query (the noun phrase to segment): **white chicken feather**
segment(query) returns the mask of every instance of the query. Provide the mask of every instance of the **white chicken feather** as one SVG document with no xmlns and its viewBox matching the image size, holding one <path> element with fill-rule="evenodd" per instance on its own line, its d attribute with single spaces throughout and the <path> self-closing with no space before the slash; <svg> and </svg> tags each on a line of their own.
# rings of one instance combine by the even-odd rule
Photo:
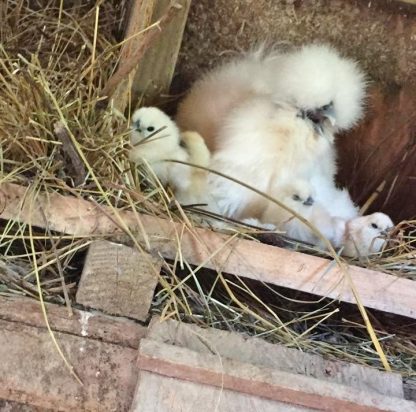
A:
<svg viewBox="0 0 416 412">
<path fill-rule="evenodd" d="M 213 70 L 196 83 L 180 106 L 177 117 L 179 125 L 187 129 L 197 130 L 205 139 L 212 152 L 211 168 L 270 194 L 277 187 L 291 179 L 308 179 L 317 194 L 317 202 L 330 211 L 329 216 L 346 220 L 356 217 L 358 212 L 347 191 L 336 188 L 335 183 L 336 164 L 335 160 L 334 133 L 352 126 L 361 116 L 365 89 L 365 77 L 354 61 L 344 58 L 333 48 L 323 45 L 310 45 L 285 53 L 276 52 L 268 53 L 259 52 L 251 53 Z M 216 210 L 230 217 L 242 219 L 251 218 L 260 218 L 266 207 L 264 198 L 235 183 L 211 174 L 208 180 L 208 188 L 216 202 Z"/>
<path fill-rule="evenodd" d="M 362 117 L 366 88 L 366 78 L 354 60 L 342 57 L 334 48 L 324 45 L 309 45 L 285 53 L 256 51 L 234 60 L 212 71 L 196 82 L 179 108 L 177 117 L 178 125 L 187 130 L 195 130 L 203 136 L 212 153 L 210 167 L 268 194 L 274 195 L 318 228 L 336 247 L 344 245 L 344 254 L 354 256 L 380 250 L 383 240 L 373 240 L 378 229 L 368 226 L 375 218 L 381 227 L 393 224 L 388 216 L 381 214 L 359 217 L 359 212 L 346 189 L 338 189 L 335 184 L 336 160 L 334 137 L 336 132 L 352 127 Z M 304 225 L 296 219 L 285 220 L 288 212 L 277 209 L 261 196 L 227 179 L 211 174 L 205 182 L 213 200 L 209 205 L 212 210 L 236 219 L 257 219 L 266 224 L 272 224 L 287 231 L 289 236 L 321 245 L 321 241 Z M 312 206 L 302 202 L 308 192 L 315 199 Z"/>
<path fill-rule="evenodd" d="M 342 57 L 332 46 L 312 44 L 304 46 L 297 50 L 285 54 L 278 59 L 274 59 L 271 64 L 273 69 L 269 76 L 268 82 L 271 88 L 271 93 L 276 101 L 285 101 L 314 115 L 315 120 L 319 120 L 319 117 L 327 117 L 334 127 L 334 131 L 347 129 L 354 125 L 362 116 L 366 87 L 366 82 L 364 74 L 353 60 Z"/>
</svg>

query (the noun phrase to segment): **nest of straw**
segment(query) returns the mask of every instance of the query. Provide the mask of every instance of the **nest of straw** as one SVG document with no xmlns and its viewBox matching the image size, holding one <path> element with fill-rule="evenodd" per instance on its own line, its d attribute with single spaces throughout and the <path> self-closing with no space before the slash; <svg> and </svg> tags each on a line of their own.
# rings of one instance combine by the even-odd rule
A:
<svg viewBox="0 0 416 412">
<path fill-rule="evenodd" d="M 169 218 L 184 219 L 184 213 L 177 204 L 174 209 L 171 194 L 163 189 L 147 170 L 131 168 L 126 157 L 127 119 L 110 106 L 103 110 L 95 109 L 100 92 L 114 71 L 119 54 L 124 3 L 116 1 L 41 1 L 7 0 L 0 9 L 2 25 L 0 29 L 0 131 L 1 137 L 0 160 L 1 180 L 32 186 L 34 190 L 55 191 L 91 199 L 98 203 L 109 203 L 117 207 Z M 301 349 L 380 368 L 382 364 L 359 313 L 354 306 L 315 297 L 191 266 L 179 261 L 165 263 L 151 310 L 165 318 L 174 318 L 207 326 L 236 331 Z M 1 222 L 0 294 L 4 296 L 21 294 L 71 306 L 82 267 L 85 251 L 93 238 L 75 238 L 10 222 Z M 370 312 L 371 323 L 381 342 L 386 357 L 391 367 L 407 376 L 415 376 L 416 342 L 413 326 L 408 320 L 384 314 Z M 416 279 L 415 249 L 416 239 L 416 220 L 397 225 L 394 246 L 380 256 L 354 263 L 392 274 Z M 72 133 L 83 156 L 81 164 L 73 161 L 59 132 L 61 123 Z M 287 240 L 287 245 L 307 253 L 322 253 L 311 247 Z M 236 230 L 251 234 L 256 232 L 236 226 Z M 192 214 L 186 213 L 188 221 L 192 221 Z"/>
</svg>

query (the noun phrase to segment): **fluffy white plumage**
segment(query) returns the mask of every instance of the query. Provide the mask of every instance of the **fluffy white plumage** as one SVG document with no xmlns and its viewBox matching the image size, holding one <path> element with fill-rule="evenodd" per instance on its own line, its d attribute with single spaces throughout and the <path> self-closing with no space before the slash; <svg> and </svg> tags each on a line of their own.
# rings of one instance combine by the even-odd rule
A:
<svg viewBox="0 0 416 412">
<path fill-rule="evenodd" d="M 361 117 L 365 88 L 365 78 L 354 61 L 344 58 L 333 48 L 323 45 L 310 45 L 285 53 L 260 51 L 251 53 L 213 70 L 195 84 L 179 108 L 177 118 L 178 124 L 185 129 L 197 130 L 205 139 L 212 152 L 211 168 L 232 177 L 268 194 L 275 194 L 277 189 L 288 182 L 298 179 L 308 180 L 312 190 L 316 192 L 316 204 L 308 218 L 319 222 L 320 229 L 337 243 L 345 221 L 358 216 L 358 210 L 352 201 L 347 190 L 337 189 L 334 180 L 336 169 L 334 135 L 335 131 L 351 127 Z M 208 180 L 208 189 L 215 200 L 214 210 L 227 216 L 239 219 L 255 218 L 261 219 L 267 207 L 267 200 L 236 183 L 211 174 Z M 302 240 L 310 240 L 310 232 L 294 225 L 292 233 Z"/>
<path fill-rule="evenodd" d="M 214 70 L 195 84 L 178 109 L 177 121 L 182 130 L 193 130 L 198 133 L 182 133 L 182 139 L 186 148 L 179 146 L 180 136 L 178 128 L 168 116 L 154 108 L 142 108 L 133 115 L 132 144 L 143 142 L 132 149 L 130 159 L 136 162 L 146 158 L 162 182 L 172 184 L 180 201 L 187 203 L 207 202 L 209 210 L 237 219 L 259 221 L 285 231 L 291 237 L 325 246 L 306 226 L 288 212 L 238 184 L 219 176 L 201 171 L 192 172 L 190 167 L 160 161 L 164 159 L 176 159 L 209 167 L 275 197 L 311 223 L 337 247 L 344 244 L 344 254 L 351 256 L 364 255 L 381 249 L 380 239 L 373 241 L 375 228 L 367 225 L 376 219 L 380 228 L 393 223 L 386 215 L 378 214 L 358 218 L 358 211 L 347 190 L 337 188 L 334 181 L 336 170 L 334 135 L 337 131 L 351 127 L 361 117 L 365 90 L 365 78 L 354 61 L 345 58 L 328 46 L 309 45 L 287 53 L 264 53 L 260 51 L 246 55 Z M 149 127 L 156 129 L 167 127 L 148 141 Z"/>
<path fill-rule="evenodd" d="M 325 132 L 331 138 L 335 131 L 349 128 L 357 122 L 362 114 L 366 83 L 364 74 L 353 60 L 344 58 L 332 47 L 325 45 L 309 45 L 284 53 L 273 51 L 268 53 L 261 49 L 233 60 L 213 70 L 194 84 L 189 93 L 179 107 L 177 118 L 178 125 L 183 129 L 198 131 L 206 140 L 208 146 L 211 150 L 216 149 L 216 145 L 223 138 L 218 135 L 218 130 L 234 108 L 254 96 L 266 96 L 277 103 L 285 102 L 303 111 L 314 123 L 326 123 Z M 324 122 L 327 117 L 331 122 Z"/>
<path fill-rule="evenodd" d="M 199 203 L 204 200 L 207 172 L 203 170 L 189 166 L 165 161 L 166 160 L 177 160 L 201 166 L 208 167 L 211 155 L 202 137 L 197 132 L 185 132 L 181 133 L 175 123 L 162 111 L 155 107 L 144 107 L 135 111 L 132 117 L 132 123 L 130 139 L 132 147 L 129 154 L 130 161 L 140 164 L 147 161 L 162 184 L 170 184 L 175 191 L 176 198 L 182 203 Z"/>
<path fill-rule="evenodd" d="M 317 134 L 312 124 L 299 117 L 297 110 L 290 106 L 273 104 L 268 98 L 258 97 L 248 100 L 233 110 L 219 131 L 221 138 L 220 144 L 211 161 L 211 168 L 241 181 L 265 193 L 273 193 L 275 189 L 291 179 L 306 176 L 314 170 L 331 177 L 335 174 L 335 160 L 332 145 L 328 140 Z M 253 217 L 259 218 L 267 203 L 264 198 L 236 183 L 212 174 L 208 178 L 209 191 L 215 195 L 218 209 L 223 215 L 241 219 Z"/>
<path fill-rule="evenodd" d="M 130 140 L 132 147 L 129 154 L 130 161 L 140 164 L 145 161 L 149 163 L 157 177 L 158 177 L 162 184 L 171 184 L 175 189 L 183 191 L 188 189 L 191 182 L 191 171 L 189 166 L 164 161 L 169 159 L 183 161 L 187 161 L 189 156 L 185 148 L 180 146 L 180 133 L 175 123 L 162 111 L 155 107 L 144 107 L 135 111 L 132 117 L 132 122 Z"/>
<path fill-rule="evenodd" d="M 199 203 L 209 202 L 209 196 L 206 191 L 206 184 L 208 173 L 206 170 L 195 167 L 189 166 L 190 172 L 190 181 L 187 187 L 177 190 L 175 194 L 178 200 L 183 204 L 201 204 Z M 207 147 L 203 138 L 196 132 L 188 132 L 181 132 L 181 140 L 188 154 L 187 162 L 193 165 L 207 167 L 210 165 L 211 155 Z"/>
<path fill-rule="evenodd" d="M 306 45 L 295 51 L 284 54 L 281 58 L 272 60 L 270 64 L 272 71 L 269 83 L 272 87 L 271 92 L 275 100 L 288 102 L 306 111 L 314 111 L 332 104 L 328 109 L 332 112 L 330 116 L 336 131 L 351 128 L 362 116 L 366 85 L 365 76 L 353 60 L 342 57 L 337 50 L 326 45 Z"/>
<path fill-rule="evenodd" d="M 378 212 L 370 215 L 357 217 L 347 222 L 346 227 L 345 235 L 343 240 L 344 246 L 343 254 L 350 257 L 367 256 L 367 255 L 380 252 L 386 243 L 385 235 L 391 230 L 394 225 L 390 217 L 383 213 Z"/>
<path fill-rule="evenodd" d="M 317 193 L 309 180 L 293 180 L 278 189 L 276 198 L 310 223 L 335 247 L 339 247 L 342 243 L 345 230 L 345 224 L 346 220 L 337 216 L 331 216 L 331 214 L 318 199 Z M 277 228 L 284 231 L 289 237 L 311 243 L 319 246 L 324 249 L 327 247 L 325 241 L 306 225 L 289 211 L 282 208 L 275 204 L 270 203 L 263 214 L 261 220 L 275 224 Z"/>
</svg>

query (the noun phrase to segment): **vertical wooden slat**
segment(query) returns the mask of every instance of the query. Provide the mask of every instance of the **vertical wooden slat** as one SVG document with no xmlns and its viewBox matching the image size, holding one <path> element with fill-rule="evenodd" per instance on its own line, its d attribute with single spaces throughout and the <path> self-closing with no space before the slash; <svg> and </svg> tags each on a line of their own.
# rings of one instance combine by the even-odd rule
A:
<svg viewBox="0 0 416 412">
<path fill-rule="evenodd" d="M 132 92 L 133 96 L 140 102 L 147 105 L 154 104 L 159 101 L 160 97 L 168 93 L 178 57 L 191 0 L 177 0 L 175 3 L 181 6 L 170 23 L 165 27 L 161 36 L 157 39 L 152 47 L 147 50 L 135 74 Z M 164 14 L 171 3 L 171 0 L 157 0 L 152 17 L 152 22 L 157 21 Z"/>
</svg>

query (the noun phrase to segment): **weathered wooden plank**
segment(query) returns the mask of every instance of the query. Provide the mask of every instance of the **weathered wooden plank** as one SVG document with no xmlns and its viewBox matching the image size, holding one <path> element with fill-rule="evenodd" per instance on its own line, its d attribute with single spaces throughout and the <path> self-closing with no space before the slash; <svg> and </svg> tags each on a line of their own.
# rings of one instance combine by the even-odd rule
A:
<svg viewBox="0 0 416 412">
<path fill-rule="evenodd" d="M 131 3 L 130 12 L 128 18 L 127 25 L 124 37 L 126 41 L 123 46 L 120 53 L 119 66 L 123 65 L 124 61 L 131 59 L 135 51 L 139 49 L 143 41 L 143 35 L 139 33 L 146 29 L 151 24 L 151 20 L 154 8 L 155 0 L 135 0 L 130 2 Z M 114 106 L 123 113 L 128 105 L 131 91 L 132 82 L 135 76 L 137 69 L 133 69 L 121 83 L 120 82 L 113 94 Z"/>
<path fill-rule="evenodd" d="M 46 308 L 48 320 L 53 331 L 57 331 L 110 343 L 137 349 L 141 338 L 147 333 L 147 328 L 127 319 L 107 316 L 98 312 L 88 312 L 72 308 L 73 315 L 70 316 L 66 307 L 54 304 L 45 304 Z M 19 323 L 23 326 L 31 326 L 46 330 L 46 326 L 39 302 L 29 298 L 23 297 L 0 297 L 0 320 Z"/>
<path fill-rule="evenodd" d="M 140 252 L 127 246 L 106 241 L 96 241 L 91 244 L 87 255 L 76 297 L 77 302 L 88 307 L 101 310 L 108 314 L 128 317 L 143 321 L 147 319 L 154 292 L 158 281 L 158 276 L 161 269 L 161 260 L 153 257 L 145 252 Z"/>
<path fill-rule="evenodd" d="M 316 410 L 267 399 L 221 388 L 201 384 L 189 381 L 181 380 L 144 371 L 140 371 L 139 377 L 140 383 L 137 388 L 134 400 L 132 405 L 131 412 L 181 412 L 186 411 L 191 412 L 195 411 L 202 412 L 249 412 L 253 411 L 260 412 L 311 412 Z"/>
<path fill-rule="evenodd" d="M 175 3 L 182 7 L 175 15 L 171 22 L 164 29 L 160 36 L 146 52 L 137 69 L 133 83 L 133 96 L 138 97 L 144 105 L 151 105 L 157 103 L 163 95 L 168 93 L 173 76 L 182 40 L 191 0 L 176 0 Z M 155 5 L 152 18 L 152 23 L 158 21 L 163 15 L 171 3 L 171 0 L 158 0 Z"/>
<path fill-rule="evenodd" d="M 382 372 L 372 368 L 356 364 L 340 361 L 333 361 L 325 359 L 321 356 L 302 352 L 296 349 L 287 348 L 281 345 L 269 343 L 261 339 L 252 337 L 248 338 L 240 334 L 211 328 L 202 328 L 195 325 L 169 320 L 160 322 L 160 318 L 156 317 L 151 320 L 146 338 L 160 342 L 186 348 L 199 353 L 215 353 L 219 356 L 238 361 L 255 365 L 259 367 L 273 368 L 284 372 L 306 376 L 328 382 L 335 383 L 370 392 L 377 392 L 382 395 L 404 398 L 402 379 L 401 375 L 397 373 Z"/>
<path fill-rule="evenodd" d="M 353 412 L 395 411 L 406 412 L 414 411 L 416 406 L 413 402 L 394 397 L 387 397 L 380 394 L 320 380 L 296 374 L 292 374 L 278 370 L 236 361 L 214 353 L 202 353 L 148 339 L 143 339 L 140 344 L 138 363 L 140 369 L 166 376 L 231 390 L 278 401 L 324 411 L 336 411 L 347 410 Z"/>
<path fill-rule="evenodd" d="M 336 299 L 347 302 L 355 303 L 355 298 L 345 278 L 344 270 L 325 259 L 300 253 L 239 238 L 234 238 L 205 229 L 194 228 L 190 229 L 183 224 L 151 216 L 121 211 L 99 206 L 85 200 L 53 193 L 35 195 L 31 189 L 3 182 L 0 186 L 0 218 L 14 220 L 27 223 L 40 227 L 45 227 L 47 222 L 49 228 L 59 232 L 82 236 L 94 234 L 121 234 L 126 226 L 137 233 L 138 239 L 142 238 L 141 227 L 144 227 L 151 250 L 167 259 L 176 259 L 180 247 L 181 256 L 191 264 L 198 265 L 296 290 Z M 348 271 L 363 304 L 367 307 L 416 319 L 416 282 L 359 267 L 345 265 L 344 269 Z"/>
<path fill-rule="evenodd" d="M 43 408 L 64 411 L 129 411 L 137 380 L 137 369 L 135 362 L 138 352 L 133 349 L 63 333 L 56 333 L 57 339 L 66 357 L 82 381 L 83 387 L 78 383 L 65 367 L 47 331 L 34 327 L 25 326 L 15 322 L 0 321 L 0 398 L 34 405 Z"/>
</svg>

